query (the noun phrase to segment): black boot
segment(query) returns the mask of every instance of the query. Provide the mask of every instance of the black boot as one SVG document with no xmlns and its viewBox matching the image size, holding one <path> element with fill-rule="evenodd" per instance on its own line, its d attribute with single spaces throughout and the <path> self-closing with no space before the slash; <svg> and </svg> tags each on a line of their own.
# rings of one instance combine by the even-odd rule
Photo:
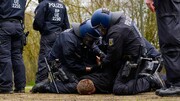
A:
<svg viewBox="0 0 180 101">
<path fill-rule="evenodd" d="M 13 94 L 13 91 L 11 90 L 0 90 L 0 94 Z"/>
<path fill-rule="evenodd" d="M 158 72 L 153 73 L 155 74 L 149 76 L 150 78 L 151 87 L 154 89 L 166 88 L 165 82 L 164 81 L 160 76 Z"/>
<path fill-rule="evenodd" d="M 156 90 L 156 95 L 164 97 L 162 96 L 175 96 L 180 95 L 180 87 L 174 86 L 169 87 L 171 88 L 161 89 L 157 91 Z"/>
<path fill-rule="evenodd" d="M 17 87 L 14 91 L 14 93 L 25 93 L 25 88 L 17 89 Z"/>
<path fill-rule="evenodd" d="M 160 72 L 162 69 L 161 62 L 159 62 L 163 60 L 158 60 L 160 61 L 156 60 L 153 61 L 151 60 L 148 61 L 145 61 L 143 65 L 144 66 L 144 70 L 143 68 L 142 70 L 139 74 L 139 76 L 148 76 L 152 75 L 156 72 Z"/>
<path fill-rule="evenodd" d="M 47 79 L 43 81 L 39 83 L 38 83 L 34 86 L 33 87 L 31 91 L 29 92 L 36 93 L 48 93 L 49 89 L 50 89 L 49 84 L 50 83 L 49 79 Z"/>
</svg>

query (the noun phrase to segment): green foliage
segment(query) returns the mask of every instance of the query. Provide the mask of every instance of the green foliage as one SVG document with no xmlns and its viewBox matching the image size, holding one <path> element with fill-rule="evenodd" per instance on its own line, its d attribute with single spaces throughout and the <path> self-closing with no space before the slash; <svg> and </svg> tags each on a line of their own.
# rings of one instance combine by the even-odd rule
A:
<svg viewBox="0 0 180 101">
<path fill-rule="evenodd" d="M 25 30 L 30 32 L 28 37 L 27 44 L 24 48 L 23 55 L 24 61 L 26 68 L 26 73 L 27 83 L 31 82 L 35 80 L 35 75 L 37 68 L 38 55 L 39 49 L 39 42 L 40 34 L 36 31 L 34 31 L 32 26 L 33 20 L 32 16 L 31 16 L 27 13 L 25 17 Z"/>
</svg>

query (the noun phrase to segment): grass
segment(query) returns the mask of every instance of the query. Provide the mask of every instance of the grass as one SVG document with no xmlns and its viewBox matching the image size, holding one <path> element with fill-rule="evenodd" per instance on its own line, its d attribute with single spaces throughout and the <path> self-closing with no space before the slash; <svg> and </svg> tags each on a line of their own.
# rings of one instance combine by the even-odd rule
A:
<svg viewBox="0 0 180 101">
<path fill-rule="evenodd" d="M 25 92 L 30 92 L 30 90 L 31 90 L 33 86 L 26 86 L 25 88 Z"/>
</svg>

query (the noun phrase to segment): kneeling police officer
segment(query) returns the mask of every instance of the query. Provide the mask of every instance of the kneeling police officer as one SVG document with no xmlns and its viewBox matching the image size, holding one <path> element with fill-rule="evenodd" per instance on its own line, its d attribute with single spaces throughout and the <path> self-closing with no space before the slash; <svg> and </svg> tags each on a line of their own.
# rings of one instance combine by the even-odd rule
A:
<svg viewBox="0 0 180 101">
<path fill-rule="evenodd" d="M 107 50 L 107 55 L 102 59 L 101 64 L 102 62 L 102 67 L 105 65 L 112 64 L 111 68 L 113 69 L 115 68 L 119 71 L 115 80 L 113 91 L 114 94 L 121 95 L 136 94 L 141 92 L 150 91 L 150 89 L 155 87 L 159 88 L 164 87 L 164 84 L 159 76 L 160 75 L 156 72 L 144 77 L 144 76 L 139 78 L 139 73 L 144 69 L 140 69 L 143 68 L 140 62 L 145 60 L 153 63 L 150 58 L 154 59 L 158 57 L 160 57 L 160 55 L 154 47 L 147 42 L 141 35 L 134 22 L 129 17 L 125 15 L 121 12 L 112 12 L 110 11 L 106 8 L 102 8 L 95 11 L 92 16 L 91 21 L 93 28 L 100 32 L 104 40 L 108 43 Z M 135 64 L 135 65 L 131 67 L 135 67 L 136 68 L 131 68 L 127 62 L 130 62 L 130 64 Z M 153 67 L 155 72 L 156 71 L 158 70 Z M 148 57 L 148 59 L 145 58 Z"/>
<path fill-rule="evenodd" d="M 57 86 L 58 92 L 59 93 L 75 93 L 77 92 L 76 87 L 78 82 L 78 78 L 82 76 L 83 75 L 90 73 L 94 71 L 98 68 L 99 68 L 97 63 L 96 60 L 96 55 L 93 49 L 91 48 L 95 40 L 96 41 L 99 37 L 100 35 L 92 28 L 90 20 L 86 20 L 88 21 L 85 21 L 81 24 L 78 23 L 72 24 L 72 29 L 68 29 L 61 33 L 54 44 L 52 49 L 47 58 L 48 62 L 50 62 L 58 58 L 61 64 L 59 68 L 62 68 L 65 73 L 67 74 L 68 80 L 64 82 L 62 81 L 64 80 L 55 80 Z M 32 88 L 32 92 L 34 93 L 38 92 L 43 93 L 47 92 L 50 93 L 57 93 L 56 89 L 53 83 L 52 83 L 47 80 L 44 81 L 39 83 L 38 83 Z"/>
</svg>

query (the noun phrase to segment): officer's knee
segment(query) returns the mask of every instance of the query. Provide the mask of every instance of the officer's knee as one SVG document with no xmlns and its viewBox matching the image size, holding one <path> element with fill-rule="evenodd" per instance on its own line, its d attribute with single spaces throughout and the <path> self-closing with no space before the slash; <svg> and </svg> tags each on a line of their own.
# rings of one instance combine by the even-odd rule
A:
<svg viewBox="0 0 180 101">
<path fill-rule="evenodd" d="M 115 84 L 113 88 L 113 94 L 118 95 L 131 95 L 131 93 L 126 85 L 123 85 Z"/>
</svg>

